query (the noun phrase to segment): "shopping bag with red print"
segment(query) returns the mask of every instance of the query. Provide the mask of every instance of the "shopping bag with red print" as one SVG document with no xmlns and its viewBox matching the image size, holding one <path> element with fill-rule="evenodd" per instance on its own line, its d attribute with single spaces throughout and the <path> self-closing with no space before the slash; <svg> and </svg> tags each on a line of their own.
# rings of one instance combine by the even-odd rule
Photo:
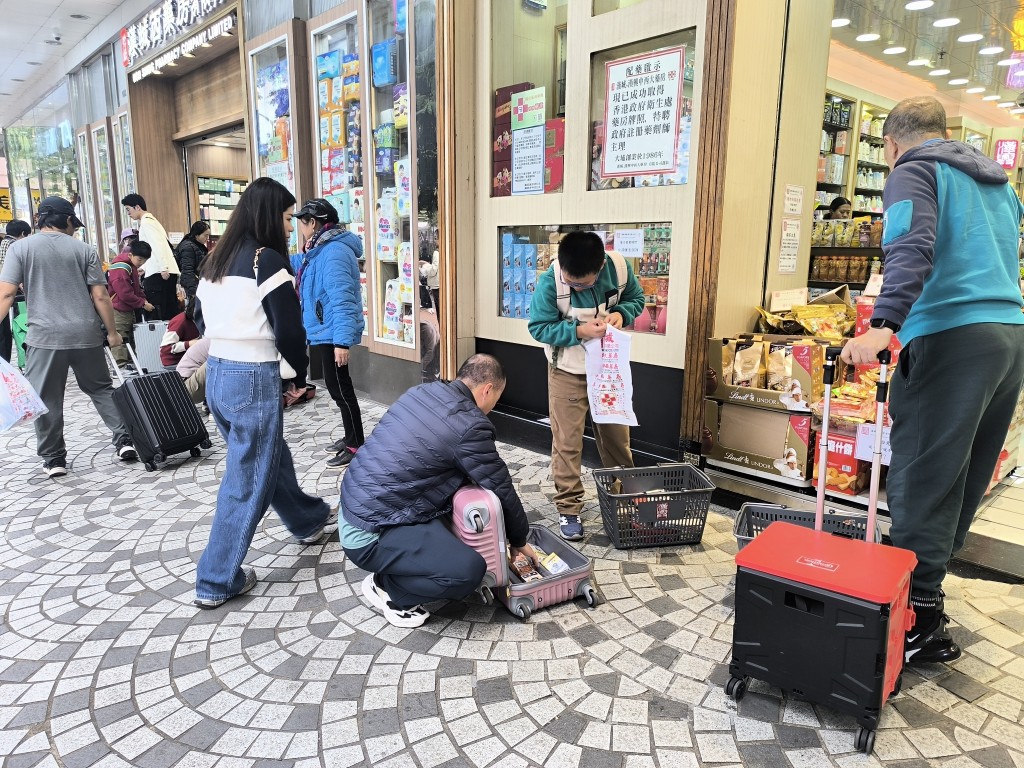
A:
<svg viewBox="0 0 1024 768">
<path fill-rule="evenodd" d="M 25 377 L 10 363 L 0 357 L 0 432 L 9 430 L 19 423 L 29 423 L 48 410 Z"/>
</svg>

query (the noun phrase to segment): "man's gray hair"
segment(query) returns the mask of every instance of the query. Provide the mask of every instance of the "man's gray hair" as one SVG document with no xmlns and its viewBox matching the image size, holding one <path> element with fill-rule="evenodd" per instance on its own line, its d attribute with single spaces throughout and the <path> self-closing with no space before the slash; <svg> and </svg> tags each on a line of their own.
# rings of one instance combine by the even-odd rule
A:
<svg viewBox="0 0 1024 768">
<path fill-rule="evenodd" d="M 898 142 L 912 141 L 927 136 L 937 135 L 945 139 L 946 132 L 946 113 L 941 103 L 932 96 L 920 96 L 903 99 L 891 110 L 885 120 L 883 128 L 883 136 L 890 136 Z"/>
<path fill-rule="evenodd" d="M 463 363 L 457 374 L 457 378 L 467 384 L 471 389 L 489 382 L 499 389 L 504 386 L 506 379 L 501 363 L 495 357 L 485 354 L 474 354 Z"/>
</svg>

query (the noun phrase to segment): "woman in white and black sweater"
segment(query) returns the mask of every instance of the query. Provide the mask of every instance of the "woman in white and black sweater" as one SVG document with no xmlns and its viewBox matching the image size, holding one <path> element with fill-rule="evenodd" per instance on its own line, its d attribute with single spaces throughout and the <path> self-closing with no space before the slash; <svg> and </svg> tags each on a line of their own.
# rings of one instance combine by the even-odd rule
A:
<svg viewBox="0 0 1024 768">
<path fill-rule="evenodd" d="M 205 263 L 198 289 L 197 322 L 210 342 L 210 356 L 207 363 L 207 402 L 227 445 L 227 458 L 208 544 L 198 564 L 195 603 L 199 608 L 216 608 L 230 598 L 253 589 L 257 580 L 255 570 L 241 566 L 260 520 L 271 505 L 300 544 L 314 544 L 337 525 L 337 516 L 322 499 L 308 495 L 299 488 L 291 454 L 283 435 L 282 378 L 304 387 L 307 368 L 306 339 L 287 251 L 288 238 L 293 229 L 295 199 L 285 187 L 270 178 L 258 178 L 242 194 L 217 248 Z"/>
</svg>

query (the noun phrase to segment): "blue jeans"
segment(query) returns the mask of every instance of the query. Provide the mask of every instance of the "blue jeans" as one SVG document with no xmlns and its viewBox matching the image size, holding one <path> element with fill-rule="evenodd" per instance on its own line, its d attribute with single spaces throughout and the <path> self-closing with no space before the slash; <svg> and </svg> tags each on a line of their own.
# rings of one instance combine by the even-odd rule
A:
<svg viewBox="0 0 1024 768">
<path fill-rule="evenodd" d="M 229 361 L 211 356 L 208 360 L 207 402 L 227 446 L 226 466 L 217 497 L 217 503 L 208 544 L 197 566 L 196 597 L 205 600 L 221 600 L 237 595 L 246 581 L 241 566 L 258 525 L 269 506 L 273 506 L 290 533 L 298 538 L 311 536 L 324 525 L 330 511 L 324 500 L 305 494 L 298 485 L 291 453 L 284 439 L 279 362 L 251 363 Z"/>
</svg>

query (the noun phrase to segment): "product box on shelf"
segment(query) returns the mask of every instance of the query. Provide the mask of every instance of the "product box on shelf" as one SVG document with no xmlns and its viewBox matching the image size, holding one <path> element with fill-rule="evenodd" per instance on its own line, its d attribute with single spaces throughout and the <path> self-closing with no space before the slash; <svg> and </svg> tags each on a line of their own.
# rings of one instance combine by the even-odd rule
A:
<svg viewBox="0 0 1024 768">
<path fill-rule="evenodd" d="M 321 115 L 329 113 L 335 103 L 332 93 L 331 79 L 320 79 L 317 84 L 318 103 L 319 111 Z"/>
<path fill-rule="evenodd" d="M 510 124 L 499 124 L 495 123 L 493 130 L 493 147 L 492 158 L 494 161 L 501 160 L 511 160 L 512 144 L 511 128 Z"/>
<path fill-rule="evenodd" d="M 745 407 L 731 403 L 722 403 L 709 399 L 705 403 L 705 426 L 702 453 L 710 462 L 733 466 L 740 470 L 778 478 L 785 483 L 806 487 L 813 463 L 814 434 L 811 428 L 811 415 L 782 413 Z"/>
<path fill-rule="evenodd" d="M 407 128 L 409 124 L 409 102 L 408 85 L 405 83 L 399 83 L 394 86 L 393 93 L 394 126 L 399 129 Z"/>
<path fill-rule="evenodd" d="M 399 224 L 396 213 L 395 198 L 395 188 L 387 188 L 382 191 L 382 195 L 377 204 L 377 226 L 376 247 L 378 261 L 396 261 L 396 243 Z"/>
<path fill-rule="evenodd" d="M 353 224 L 357 223 L 362 224 L 365 220 L 364 209 L 364 192 L 362 187 L 354 187 L 348 190 L 350 219 Z"/>
<path fill-rule="evenodd" d="M 837 493 L 856 495 L 866 488 L 870 479 L 870 455 L 867 461 L 859 458 L 857 454 L 858 438 L 854 436 L 834 433 L 830 433 L 828 439 L 828 451 L 826 469 L 826 489 Z M 817 452 L 815 452 L 814 469 L 812 479 L 816 480 L 820 471 L 817 460 Z"/>
<path fill-rule="evenodd" d="M 522 82 L 516 84 L 502 87 L 495 90 L 494 95 L 494 113 L 495 123 L 509 124 L 511 121 L 511 101 L 514 94 L 534 88 L 533 82 Z"/>
<path fill-rule="evenodd" d="M 397 77 L 397 41 L 394 37 L 376 44 L 371 47 L 371 61 L 373 84 L 376 88 L 395 84 Z"/>
<path fill-rule="evenodd" d="M 823 378 L 824 354 L 828 341 L 806 337 L 764 334 L 760 335 L 744 335 L 734 338 L 713 337 L 708 339 L 708 366 L 705 395 L 709 398 L 766 409 L 786 411 L 809 411 L 811 405 L 824 395 Z"/>
<path fill-rule="evenodd" d="M 560 155 L 558 156 L 549 156 L 545 158 L 544 171 L 544 192 L 549 193 L 562 191 L 564 172 L 564 157 Z"/>
<path fill-rule="evenodd" d="M 399 297 L 401 302 L 407 304 L 413 303 L 416 278 L 417 278 L 413 257 L 412 243 L 403 240 L 398 247 L 399 277 Z"/>
<path fill-rule="evenodd" d="M 407 218 L 411 216 L 412 206 L 411 175 L 410 157 L 406 156 L 397 160 L 394 165 L 394 172 L 396 187 L 396 207 L 397 215 L 401 218 Z"/>
<path fill-rule="evenodd" d="M 511 159 L 505 160 L 495 160 L 493 163 L 492 196 L 507 196 L 511 195 Z"/>
<path fill-rule="evenodd" d="M 551 156 L 560 155 L 564 152 L 565 138 L 565 122 L 564 118 L 556 118 L 545 121 L 545 157 Z"/>
<path fill-rule="evenodd" d="M 400 288 L 398 279 L 386 281 L 385 290 L 385 298 L 383 310 L 383 329 L 385 338 L 392 340 L 398 340 L 402 331 L 400 292 Z"/>
<path fill-rule="evenodd" d="M 854 336 L 861 336 L 869 330 L 870 322 L 872 316 L 876 298 L 862 295 L 856 299 L 856 322 L 854 332 Z M 893 334 L 889 346 L 892 358 L 889 370 L 890 379 L 897 363 L 902 346 L 896 334 Z M 863 373 L 879 371 L 879 364 L 862 364 L 855 367 L 855 375 L 859 380 Z"/>
</svg>

